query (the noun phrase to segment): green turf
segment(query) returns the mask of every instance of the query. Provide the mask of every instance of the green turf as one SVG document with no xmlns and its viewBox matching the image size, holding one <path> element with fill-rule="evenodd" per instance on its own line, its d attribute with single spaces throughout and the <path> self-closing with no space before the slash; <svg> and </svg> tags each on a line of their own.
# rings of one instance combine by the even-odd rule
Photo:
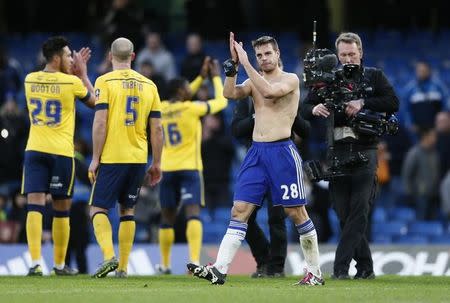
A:
<svg viewBox="0 0 450 303">
<path fill-rule="evenodd" d="M 152 302 L 156 303 L 165 302 L 176 303 L 205 302 L 258 303 L 262 302 L 281 303 L 301 302 L 305 303 L 320 302 L 343 302 L 347 303 L 380 302 L 386 303 L 391 302 L 450 302 L 450 277 L 433 277 L 429 276 L 413 277 L 387 276 L 378 277 L 374 280 L 358 281 L 351 280 L 337 281 L 326 279 L 326 286 L 307 287 L 291 286 L 296 280 L 295 276 L 282 279 L 252 279 L 240 276 L 231 276 L 225 285 L 221 286 L 210 285 L 207 281 L 188 276 L 168 276 L 130 277 L 126 279 L 118 279 L 111 277 L 100 279 L 94 279 L 87 276 L 75 277 L 0 277 L 0 302 L 30 302 L 34 303 L 43 302 L 91 303 L 100 302 L 119 302 L 123 303 L 140 302 Z"/>
</svg>

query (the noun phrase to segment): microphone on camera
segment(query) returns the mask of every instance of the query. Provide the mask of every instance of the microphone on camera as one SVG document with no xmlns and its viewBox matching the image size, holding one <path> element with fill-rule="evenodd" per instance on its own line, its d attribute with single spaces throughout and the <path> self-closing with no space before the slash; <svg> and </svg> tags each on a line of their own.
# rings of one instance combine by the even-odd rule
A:
<svg viewBox="0 0 450 303">
<path fill-rule="evenodd" d="M 318 64 L 318 69 L 324 71 L 328 72 L 331 71 L 337 66 L 338 62 L 337 56 L 334 54 L 327 54 L 323 56 L 322 56 L 319 61 Z"/>
</svg>

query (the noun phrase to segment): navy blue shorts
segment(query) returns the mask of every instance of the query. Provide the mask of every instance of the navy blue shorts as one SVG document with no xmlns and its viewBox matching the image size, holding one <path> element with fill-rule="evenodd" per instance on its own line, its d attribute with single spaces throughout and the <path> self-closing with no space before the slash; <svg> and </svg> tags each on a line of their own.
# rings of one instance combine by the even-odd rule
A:
<svg viewBox="0 0 450 303">
<path fill-rule="evenodd" d="M 305 190 L 303 182 L 302 164 L 302 160 L 294 143 L 290 140 L 273 142 L 253 142 L 241 166 L 235 187 L 234 201 L 243 201 L 261 206 L 265 194 L 270 192 L 274 206 L 279 205 L 286 207 L 300 206 L 306 204 Z"/>
<path fill-rule="evenodd" d="M 163 176 L 160 187 L 160 200 L 161 208 L 176 208 L 179 203 L 188 204 L 198 204 L 204 207 L 204 193 L 202 173 L 196 170 L 183 170 L 179 171 L 163 172 Z"/>
<path fill-rule="evenodd" d="M 99 166 L 95 182 L 93 185 L 89 202 L 90 205 L 106 209 L 114 208 L 116 202 L 120 203 L 125 208 L 132 208 L 136 204 L 146 169 L 146 164 L 105 164 L 101 163 Z"/>
<path fill-rule="evenodd" d="M 73 188 L 75 173 L 75 162 L 74 158 L 70 157 L 34 151 L 25 151 L 24 164 L 23 168 L 22 189 L 21 187 L 22 194 L 35 193 L 50 193 L 53 198 L 58 198 L 63 199 L 72 197 L 73 192 Z"/>
</svg>

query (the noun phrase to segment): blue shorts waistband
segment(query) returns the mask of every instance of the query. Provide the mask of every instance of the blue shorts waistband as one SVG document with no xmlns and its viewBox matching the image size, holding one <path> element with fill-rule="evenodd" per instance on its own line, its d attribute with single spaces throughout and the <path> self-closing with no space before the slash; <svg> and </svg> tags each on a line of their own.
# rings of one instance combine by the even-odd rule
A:
<svg viewBox="0 0 450 303">
<path fill-rule="evenodd" d="M 263 147 L 265 148 L 270 147 L 274 147 L 287 146 L 293 144 L 293 141 L 289 138 L 285 138 L 287 139 L 276 140 L 278 141 L 266 142 L 260 142 L 252 141 L 252 146 L 259 147 Z"/>
</svg>

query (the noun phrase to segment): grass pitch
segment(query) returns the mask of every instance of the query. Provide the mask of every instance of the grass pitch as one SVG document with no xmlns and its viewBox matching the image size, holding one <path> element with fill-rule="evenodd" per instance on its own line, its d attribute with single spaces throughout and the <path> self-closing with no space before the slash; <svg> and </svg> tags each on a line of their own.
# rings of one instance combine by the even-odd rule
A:
<svg viewBox="0 0 450 303">
<path fill-rule="evenodd" d="M 218 303 L 222 302 L 241 303 L 263 302 L 278 303 L 303 302 L 307 303 L 318 302 L 343 302 L 347 303 L 356 302 L 405 302 L 409 303 L 418 302 L 450 302 L 450 277 L 441 277 L 421 276 L 417 277 L 383 276 L 378 277 L 374 280 L 355 280 L 337 281 L 327 278 L 325 286 L 307 287 L 291 286 L 297 281 L 297 277 L 290 277 L 275 279 L 253 279 L 241 276 L 229 276 L 226 284 L 221 286 L 210 285 L 207 281 L 188 276 L 166 276 L 132 277 L 125 279 L 119 279 L 112 277 L 101 279 L 93 279 L 88 276 L 66 277 L 5 277 L 0 277 L 0 302 L 8 303 L 17 302 L 25 303 L 52 302 L 76 303 L 117 302 L 123 303 L 140 302 L 167 302 L 174 303 L 209 302 Z"/>
</svg>

